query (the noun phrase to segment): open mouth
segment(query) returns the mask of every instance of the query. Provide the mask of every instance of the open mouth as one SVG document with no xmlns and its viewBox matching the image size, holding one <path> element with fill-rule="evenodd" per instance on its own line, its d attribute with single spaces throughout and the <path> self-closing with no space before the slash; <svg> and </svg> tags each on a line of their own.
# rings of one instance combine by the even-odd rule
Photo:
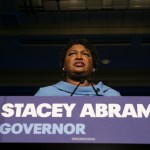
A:
<svg viewBox="0 0 150 150">
<path fill-rule="evenodd" d="M 74 63 L 74 66 L 78 67 L 82 67 L 85 66 L 85 63 L 80 61 L 78 61 Z"/>
</svg>

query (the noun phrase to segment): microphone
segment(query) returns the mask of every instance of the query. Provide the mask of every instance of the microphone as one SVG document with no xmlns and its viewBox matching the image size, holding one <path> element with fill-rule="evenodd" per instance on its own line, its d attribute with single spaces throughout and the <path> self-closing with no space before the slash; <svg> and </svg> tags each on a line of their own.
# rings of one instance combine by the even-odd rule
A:
<svg viewBox="0 0 150 150">
<path fill-rule="evenodd" d="M 97 93 L 101 90 L 98 88 L 96 90 L 92 83 L 92 80 L 87 80 L 90 82 L 93 89 L 96 94 L 96 96 L 103 96 L 100 94 Z"/>
<path fill-rule="evenodd" d="M 80 79 L 80 82 L 79 83 L 71 94 L 70 96 L 72 96 L 75 92 L 79 86 L 79 85 L 84 83 L 85 80 L 84 79 Z"/>
<path fill-rule="evenodd" d="M 98 94 L 98 90 L 95 89 L 92 83 L 91 84 L 91 85 L 97 96 L 102 96 Z"/>
</svg>

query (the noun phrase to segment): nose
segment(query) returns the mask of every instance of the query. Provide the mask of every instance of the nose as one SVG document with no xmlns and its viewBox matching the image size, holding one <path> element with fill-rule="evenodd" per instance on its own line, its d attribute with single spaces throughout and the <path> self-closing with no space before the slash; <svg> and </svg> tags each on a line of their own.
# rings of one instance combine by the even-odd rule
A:
<svg viewBox="0 0 150 150">
<path fill-rule="evenodd" d="M 76 58 L 77 59 L 82 59 L 82 57 L 81 53 L 77 53 Z"/>
</svg>

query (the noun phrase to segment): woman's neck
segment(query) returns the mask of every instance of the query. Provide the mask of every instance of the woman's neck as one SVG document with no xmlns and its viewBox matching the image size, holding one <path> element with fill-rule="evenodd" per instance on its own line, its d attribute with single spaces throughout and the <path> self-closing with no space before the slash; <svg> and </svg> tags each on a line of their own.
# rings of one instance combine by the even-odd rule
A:
<svg viewBox="0 0 150 150">
<path fill-rule="evenodd" d="M 90 86 L 91 85 L 90 81 L 89 83 L 87 79 L 75 80 L 68 78 L 66 78 L 66 82 L 67 82 L 71 84 L 76 86 L 77 85 L 80 83 L 81 83 L 80 86 Z"/>
</svg>

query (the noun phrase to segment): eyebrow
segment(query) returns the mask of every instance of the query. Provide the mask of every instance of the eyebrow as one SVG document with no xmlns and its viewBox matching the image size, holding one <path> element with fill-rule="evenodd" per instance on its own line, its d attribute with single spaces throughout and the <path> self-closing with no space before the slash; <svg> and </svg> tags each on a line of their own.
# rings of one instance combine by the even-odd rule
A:
<svg viewBox="0 0 150 150">
<path fill-rule="evenodd" d="M 87 49 L 84 49 L 80 51 L 82 52 L 86 51 L 87 52 L 91 52 Z M 71 49 L 73 50 L 68 50 L 68 52 L 75 51 L 79 51 L 75 49 Z"/>
</svg>

